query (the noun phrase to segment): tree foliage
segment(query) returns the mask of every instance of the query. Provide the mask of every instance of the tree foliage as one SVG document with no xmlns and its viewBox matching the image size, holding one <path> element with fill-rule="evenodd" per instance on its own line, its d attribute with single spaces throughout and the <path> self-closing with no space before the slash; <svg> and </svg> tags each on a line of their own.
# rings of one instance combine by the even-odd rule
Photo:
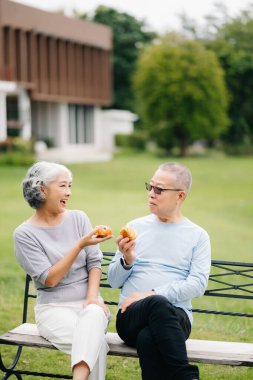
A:
<svg viewBox="0 0 253 380">
<path fill-rule="evenodd" d="M 185 155 L 187 146 L 194 140 L 205 138 L 211 140 L 216 138 L 225 131 L 228 125 L 228 119 L 226 113 L 228 103 L 227 94 L 224 82 L 223 72 L 214 53 L 205 49 L 200 43 L 176 34 L 171 34 L 162 38 L 159 42 L 145 49 L 138 62 L 137 69 L 134 79 L 134 83 L 138 101 L 139 112 L 145 125 L 149 130 L 160 146 L 168 150 L 176 144 L 180 146 L 181 155 Z"/>
<path fill-rule="evenodd" d="M 231 17 L 226 6 L 222 3 L 216 3 L 216 12 L 206 16 L 206 22 L 201 28 L 195 21 L 182 16 L 181 18 L 183 29 L 194 38 L 200 40 L 210 49 L 216 53 L 224 70 L 226 83 L 229 92 L 230 102 L 228 113 L 230 121 L 230 127 L 222 138 L 230 144 L 253 143 L 253 109 L 252 105 L 253 91 L 253 47 L 252 43 L 253 37 L 253 5 L 242 11 L 235 17 Z"/>
<path fill-rule="evenodd" d="M 229 110 L 229 115 L 231 122 L 230 128 L 224 137 L 228 141 L 234 144 L 243 142 L 246 138 L 253 139 L 253 109 L 252 105 L 253 91 L 253 47 L 252 43 L 253 39 L 253 14 L 249 11 L 243 11 L 237 18 L 232 19 L 221 27 L 218 31 L 214 39 L 206 42 L 206 45 L 216 53 L 224 69 L 227 85 L 231 98 Z"/>
<path fill-rule="evenodd" d="M 119 109 L 125 109 L 134 110 L 134 96 L 133 94 L 131 78 L 136 66 L 136 62 L 143 47 L 144 46 L 152 41 L 157 35 L 153 32 L 148 30 L 148 27 L 144 21 L 137 20 L 136 18 L 126 13 L 118 11 L 112 8 L 104 6 L 100 6 L 95 9 L 94 15 L 90 17 L 93 21 L 107 25 L 112 28 L 113 38 L 113 71 L 114 93 L 114 102 L 113 107 Z M 87 14 L 82 16 L 87 18 Z"/>
</svg>

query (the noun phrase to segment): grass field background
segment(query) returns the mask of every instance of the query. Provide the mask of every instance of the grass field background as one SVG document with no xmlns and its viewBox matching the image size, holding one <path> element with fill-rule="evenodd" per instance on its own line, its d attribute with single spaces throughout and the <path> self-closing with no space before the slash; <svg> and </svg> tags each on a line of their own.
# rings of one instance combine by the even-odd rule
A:
<svg viewBox="0 0 253 380">
<path fill-rule="evenodd" d="M 253 158 L 233 158 L 213 153 L 205 157 L 188 158 L 176 160 L 185 164 L 191 169 L 193 176 L 193 186 L 189 196 L 186 200 L 183 209 L 186 216 L 207 230 L 211 238 L 213 259 L 220 259 L 252 262 L 253 246 Z M 149 179 L 159 164 L 169 160 L 156 157 L 147 153 L 134 153 L 124 152 L 116 155 L 112 162 L 100 163 L 89 163 L 70 165 L 74 180 L 69 208 L 84 210 L 89 216 L 93 225 L 107 224 L 112 227 L 116 237 L 122 225 L 130 220 L 148 213 L 144 183 Z M 32 211 L 22 198 L 21 182 L 27 167 L 0 166 L 1 195 L 0 200 L 1 209 L 0 220 L 0 334 L 20 323 L 22 316 L 24 274 L 14 258 L 12 234 L 15 227 L 31 215 Z M 191 337 L 196 338 L 253 342 L 253 323 L 251 319 L 209 316 L 198 314 L 195 319 Z M 56 372 L 69 372 L 69 358 L 63 354 L 46 350 L 26 349 L 22 355 L 20 365 L 24 369 L 31 368 L 40 371 L 50 368 Z M 253 369 L 222 366 L 200 365 L 201 379 L 206 380 L 228 379 L 233 380 L 253 380 Z M 107 380 L 137 380 L 141 378 L 138 361 L 134 359 L 108 358 Z M 246 310 L 253 313 L 253 305 L 234 300 L 230 302 L 235 312 Z M 7 346 L 0 349 L 6 365 L 16 350 Z M 115 250 L 115 243 L 112 239 L 100 247 L 104 250 Z M 115 331 L 114 316 L 108 330 Z M 212 308 L 212 302 L 218 303 L 212 299 L 206 301 Z M 33 321 L 33 310 L 30 309 L 30 320 Z"/>
</svg>

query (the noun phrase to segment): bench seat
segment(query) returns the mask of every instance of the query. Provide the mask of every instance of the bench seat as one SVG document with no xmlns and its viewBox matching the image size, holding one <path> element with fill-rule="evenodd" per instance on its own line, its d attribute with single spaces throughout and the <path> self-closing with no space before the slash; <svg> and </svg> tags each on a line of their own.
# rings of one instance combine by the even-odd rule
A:
<svg viewBox="0 0 253 380">
<path fill-rule="evenodd" d="M 188 339 L 186 343 L 189 360 L 193 362 L 227 365 L 240 366 L 246 366 L 253 367 L 253 343 L 245 343 L 231 342 L 215 341 Z M 39 335 L 36 325 L 29 323 L 25 323 L 0 336 L 0 343 L 5 344 L 12 345 L 42 348 L 55 349 L 53 345 Z M 138 356 L 135 349 L 127 346 L 119 337 L 116 333 L 108 332 L 106 337 L 110 350 L 109 355 L 119 356 L 136 357 Z"/>
<path fill-rule="evenodd" d="M 200 313 L 208 315 L 226 316 L 229 318 L 249 318 L 253 322 L 253 312 L 252 308 L 253 294 L 253 263 L 248 263 L 216 260 L 212 260 L 212 270 L 209 279 L 209 286 L 204 295 L 205 298 L 210 296 L 214 300 L 224 301 L 224 306 L 222 302 L 208 302 L 212 305 L 212 309 L 207 308 L 208 306 L 203 307 L 199 302 L 200 308 L 193 308 L 193 313 Z M 20 362 L 22 349 L 26 347 L 56 349 L 53 345 L 39 335 L 35 324 L 31 323 L 27 323 L 27 314 L 29 306 L 29 299 L 36 299 L 36 292 L 33 286 L 30 286 L 32 282 L 30 277 L 26 276 L 25 286 L 22 324 L 0 336 L 0 346 L 9 345 L 18 347 L 16 354 L 10 365 L 6 366 L 3 362 L 1 352 L 0 355 L 0 370 L 3 374 L 2 380 L 5 380 L 12 375 L 21 380 L 26 376 L 31 375 L 35 378 L 72 379 L 71 374 L 54 374 L 49 370 L 46 372 L 34 372 L 26 362 L 23 366 L 24 369 L 17 369 Z M 188 339 L 186 343 L 189 362 L 235 366 L 242 366 L 253 367 L 253 342 L 243 343 L 241 342 L 204 340 L 200 339 Z M 126 345 L 119 337 L 116 333 L 108 332 L 106 336 L 109 347 L 109 355 L 120 357 L 138 357 L 136 350 Z M 111 288 L 107 281 L 107 268 L 115 253 L 104 252 L 104 259 L 102 265 L 103 269 L 103 273 L 100 286 L 106 289 L 104 300 L 111 307 L 117 307 L 118 303 L 115 299 L 115 294 L 111 292 Z M 230 299 L 233 300 L 241 301 L 240 305 L 230 308 Z M 252 340 L 250 334 L 246 333 L 246 339 Z M 218 306 L 222 304 L 223 311 Z M 112 296 L 111 300 L 109 292 Z M 209 304 L 204 302 L 204 305 Z"/>
</svg>

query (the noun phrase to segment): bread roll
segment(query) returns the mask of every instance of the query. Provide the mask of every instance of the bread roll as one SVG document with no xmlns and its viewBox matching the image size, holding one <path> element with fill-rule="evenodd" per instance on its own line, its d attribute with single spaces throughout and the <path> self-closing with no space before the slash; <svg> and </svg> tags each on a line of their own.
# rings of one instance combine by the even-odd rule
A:
<svg viewBox="0 0 253 380">
<path fill-rule="evenodd" d="M 99 225 L 95 227 L 96 231 L 96 237 L 103 238 L 103 237 L 112 236 L 113 233 L 111 228 L 109 226 L 103 225 Z"/>
<path fill-rule="evenodd" d="M 121 234 L 124 238 L 128 237 L 131 241 L 132 240 L 136 239 L 137 235 L 136 231 L 132 227 L 128 226 L 124 226 L 120 231 L 120 236 Z"/>
</svg>

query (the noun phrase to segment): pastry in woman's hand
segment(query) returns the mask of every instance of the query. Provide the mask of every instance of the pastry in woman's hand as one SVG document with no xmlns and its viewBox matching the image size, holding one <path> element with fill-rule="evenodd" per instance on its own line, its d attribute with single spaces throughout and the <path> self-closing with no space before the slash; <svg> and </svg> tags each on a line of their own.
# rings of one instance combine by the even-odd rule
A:
<svg viewBox="0 0 253 380">
<path fill-rule="evenodd" d="M 113 233 L 111 228 L 109 226 L 103 225 L 99 225 L 95 227 L 96 232 L 95 233 L 96 237 L 101 238 L 107 237 L 108 236 L 112 236 Z"/>
</svg>

